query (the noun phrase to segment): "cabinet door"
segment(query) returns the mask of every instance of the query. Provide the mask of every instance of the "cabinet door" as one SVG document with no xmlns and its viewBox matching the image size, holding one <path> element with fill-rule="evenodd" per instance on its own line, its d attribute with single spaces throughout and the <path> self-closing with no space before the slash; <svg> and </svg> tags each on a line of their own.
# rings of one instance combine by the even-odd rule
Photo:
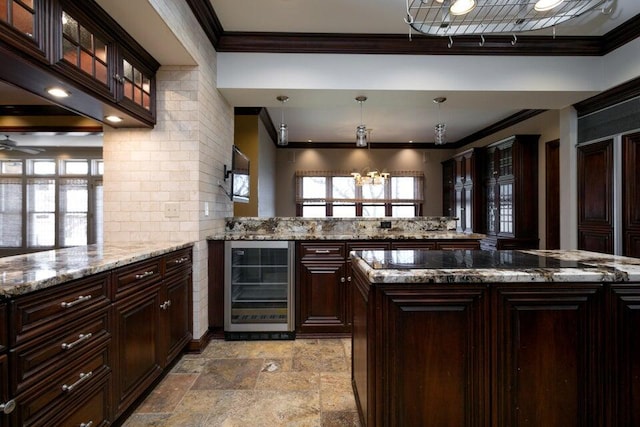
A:
<svg viewBox="0 0 640 427">
<path fill-rule="evenodd" d="M 484 390 L 489 386 L 488 370 L 488 349 L 486 345 L 486 330 L 489 302 L 484 287 L 461 289 L 419 287 L 412 290 L 389 287 L 373 289 L 375 305 L 367 309 L 375 312 L 376 328 L 369 331 L 369 339 L 376 342 L 375 368 L 379 373 L 378 378 L 369 378 L 368 387 L 376 387 L 375 400 L 368 399 L 368 412 L 377 414 L 376 422 L 371 424 L 381 426 L 482 426 L 487 425 L 489 399 Z"/>
<path fill-rule="evenodd" d="M 640 166 L 640 132 L 630 135 L 623 136 L 623 199 L 622 203 L 623 217 L 623 255 L 635 257 L 640 257 Z"/>
<path fill-rule="evenodd" d="M 609 140 L 584 146 L 578 148 L 578 249 L 609 253 L 613 253 L 613 140 Z"/>
<path fill-rule="evenodd" d="M 612 286 L 611 293 L 611 300 L 609 317 L 612 319 L 608 333 L 611 341 L 608 347 L 612 349 L 612 358 L 610 368 L 606 373 L 610 373 L 611 401 L 607 408 L 609 413 L 609 426 L 635 426 L 640 425 L 640 329 L 636 326 L 640 324 L 640 291 L 631 287 L 619 286 Z"/>
<path fill-rule="evenodd" d="M 495 365 L 493 369 L 496 379 L 493 392 L 496 411 L 496 425 L 503 426 L 599 426 L 603 425 L 602 410 L 597 404 L 602 384 L 598 372 L 602 362 L 602 332 L 600 328 L 602 297 L 599 284 L 591 286 L 575 285 L 559 288 L 498 288 L 495 294 L 496 320 Z"/>
<path fill-rule="evenodd" d="M 455 216 L 454 190 L 455 182 L 455 161 L 452 159 L 442 162 L 443 179 L 442 210 L 442 216 Z"/>
<path fill-rule="evenodd" d="M 118 416 L 161 374 L 163 361 L 160 334 L 160 311 L 162 302 L 160 296 L 160 283 L 149 286 L 141 292 L 129 296 L 115 303 L 115 325 L 117 325 L 115 352 L 115 364 L 114 369 L 117 398 L 115 403 Z"/>
<path fill-rule="evenodd" d="M 322 262 L 303 262 L 299 264 L 297 301 L 298 311 L 297 309 L 296 329 L 299 334 L 330 333 L 343 333 L 347 331 L 345 298 L 346 281 L 344 261 L 326 261 Z"/>
<path fill-rule="evenodd" d="M 8 360 L 6 355 L 2 354 L 0 356 L 0 405 L 8 405 L 5 407 L 10 408 L 13 403 L 9 403 L 8 384 L 9 386 L 8 369 Z M 0 411 L 0 427 L 8 426 L 8 416 L 3 412 L 5 411 Z"/>
<path fill-rule="evenodd" d="M 191 285 L 192 281 L 191 272 L 188 271 L 181 274 L 173 275 L 165 279 L 166 293 L 161 305 L 163 318 L 162 323 L 166 326 L 163 328 L 165 336 L 164 351 L 165 358 L 163 367 L 170 364 L 173 360 L 183 349 L 192 338 L 191 327 Z"/>
</svg>

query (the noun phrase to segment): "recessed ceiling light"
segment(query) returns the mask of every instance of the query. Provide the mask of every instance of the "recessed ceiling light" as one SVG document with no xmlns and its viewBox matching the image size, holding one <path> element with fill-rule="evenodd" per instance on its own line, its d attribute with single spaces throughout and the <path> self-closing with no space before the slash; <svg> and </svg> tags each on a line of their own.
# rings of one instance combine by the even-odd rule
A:
<svg viewBox="0 0 640 427">
<path fill-rule="evenodd" d="M 313 142 L 312 139 L 308 139 L 308 143 L 312 143 Z"/>
<path fill-rule="evenodd" d="M 550 10 L 560 5 L 564 0 L 539 0 L 534 4 L 534 9 L 539 12 L 549 11 Z"/>
<path fill-rule="evenodd" d="M 105 117 L 106 120 L 112 123 L 119 123 L 123 121 L 123 119 L 118 116 L 114 115 L 110 115 Z"/>
<path fill-rule="evenodd" d="M 65 98 L 69 96 L 70 96 L 70 92 L 62 88 L 58 87 L 52 87 L 46 89 L 47 93 L 57 98 Z"/>
</svg>

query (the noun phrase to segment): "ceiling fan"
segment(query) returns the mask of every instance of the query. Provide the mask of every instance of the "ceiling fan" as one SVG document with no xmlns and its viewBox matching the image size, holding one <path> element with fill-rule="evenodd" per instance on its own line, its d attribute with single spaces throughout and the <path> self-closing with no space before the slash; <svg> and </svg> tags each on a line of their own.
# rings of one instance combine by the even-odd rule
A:
<svg viewBox="0 0 640 427">
<path fill-rule="evenodd" d="M 8 135 L 5 135 L 5 139 L 0 141 L 0 150 L 14 151 L 18 151 L 29 154 L 37 154 L 44 151 L 46 150 L 42 148 L 18 146 L 16 141 L 10 139 Z"/>
</svg>

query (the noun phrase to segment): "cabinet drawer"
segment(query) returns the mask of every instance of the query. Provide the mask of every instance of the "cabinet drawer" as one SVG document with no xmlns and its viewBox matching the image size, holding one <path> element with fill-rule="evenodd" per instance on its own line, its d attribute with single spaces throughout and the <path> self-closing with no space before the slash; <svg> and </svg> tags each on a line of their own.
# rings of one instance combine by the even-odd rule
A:
<svg viewBox="0 0 640 427">
<path fill-rule="evenodd" d="M 360 242 L 349 242 L 346 244 L 347 248 L 347 255 L 352 251 L 375 250 L 389 250 L 391 246 L 390 242 L 363 241 L 362 241 Z"/>
<path fill-rule="evenodd" d="M 109 372 L 109 347 L 107 341 L 90 353 L 75 363 L 62 371 L 59 375 L 46 379 L 21 393 L 15 398 L 17 406 L 14 412 L 14 425 L 36 427 L 34 426 L 51 426 L 51 418 L 61 411 L 65 411 L 69 404 L 85 395 L 87 390 L 100 380 L 101 376 Z"/>
<path fill-rule="evenodd" d="M 342 243 L 317 243 L 301 243 L 299 246 L 301 259 L 344 259 L 345 255 L 345 245 Z"/>
<path fill-rule="evenodd" d="M 479 241 L 454 241 L 450 242 L 438 242 L 437 248 L 441 250 L 453 250 L 464 249 L 473 250 L 480 249 L 480 245 Z"/>
<path fill-rule="evenodd" d="M 116 270 L 114 275 L 116 286 L 116 299 L 126 293 L 135 292 L 142 286 L 146 286 L 157 281 L 161 280 L 161 268 L 162 258 L 154 258 L 149 260 L 133 264 L 129 266 Z"/>
<path fill-rule="evenodd" d="M 82 317 L 60 329 L 36 338 L 10 351 L 9 356 L 11 369 L 13 394 L 17 394 L 41 379 L 54 375 L 61 366 L 65 366 L 81 357 L 91 349 L 109 339 L 110 335 L 109 328 L 110 310 L 106 307 L 89 317 Z"/>
<path fill-rule="evenodd" d="M 436 242 L 430 241 L 422 241 L 416 240 L 418 241 L 413 241 L 393 242 L 391 245 L 391 249 L 398 250 L 436 250 Z"/>
<path fill-rule="evenodd" d="M 82 397 L 63 410 L 60 417 L 52 421 L 51 425 L 68 426 L 82 426 L 101 427 L 110 425 L 111 414 L 110 413 L 110 398 L 112 387 L 112 374 L 108 373 L 96 379 L 96 383 L 85 391 Z"/>
<path fill-rule="evenodd" d="M 54 329 L 62 327 L 67 323 L 79 317 L 96 311 L 110 304 L 109 291 L 109 275 L 105 273 L 92 276 L 86 279 L 82 279 L 17 298 L 10 303 L 10 314 L 15 323 L 9 332 L 12 346 L 19 344 L 28 339 L 45 334 Z"/>
<path fill-rule="evenodd" d="M 173 272 L 185 268 L 190 267 L 192 263 L 192 249 L 188 248 L 170 253 L 170 254 L 165 255 L 165 273 L 169 274 Z"/>
</svg>

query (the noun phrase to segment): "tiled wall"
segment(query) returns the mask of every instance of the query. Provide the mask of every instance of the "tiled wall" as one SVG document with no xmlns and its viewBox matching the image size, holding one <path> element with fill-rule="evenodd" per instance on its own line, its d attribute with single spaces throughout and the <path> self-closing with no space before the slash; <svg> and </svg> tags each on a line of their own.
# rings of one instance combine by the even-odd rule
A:
<svg viewBox="0 0 640 427">
<path fill-rule="evenodd" d="M 223 174 L 223 164 L 230 163 L 233 140 L 233 109 L 216 89 L 216 54 L 186 3 L 169 0 L 150 0 L 153 6 L 168 24 L 199 66 L 162 65 L 157 75 L 157 123 L 154 129 L 117 130 L 105 128 L 104 141 L 104 153 L 105 164 L 104 191 L 105 241 L 194 241 L 194 337 L 199 338 L 207 331 L 207 252 L 206 237 L 224 231 L 224 217 L 232 216 L 232 205 L 217 185 Z M 179 203 L 178 217 L 165 217 L 166 203 Z M 209 212 L 205 215 L 205 202 Z"/>
</svg>

